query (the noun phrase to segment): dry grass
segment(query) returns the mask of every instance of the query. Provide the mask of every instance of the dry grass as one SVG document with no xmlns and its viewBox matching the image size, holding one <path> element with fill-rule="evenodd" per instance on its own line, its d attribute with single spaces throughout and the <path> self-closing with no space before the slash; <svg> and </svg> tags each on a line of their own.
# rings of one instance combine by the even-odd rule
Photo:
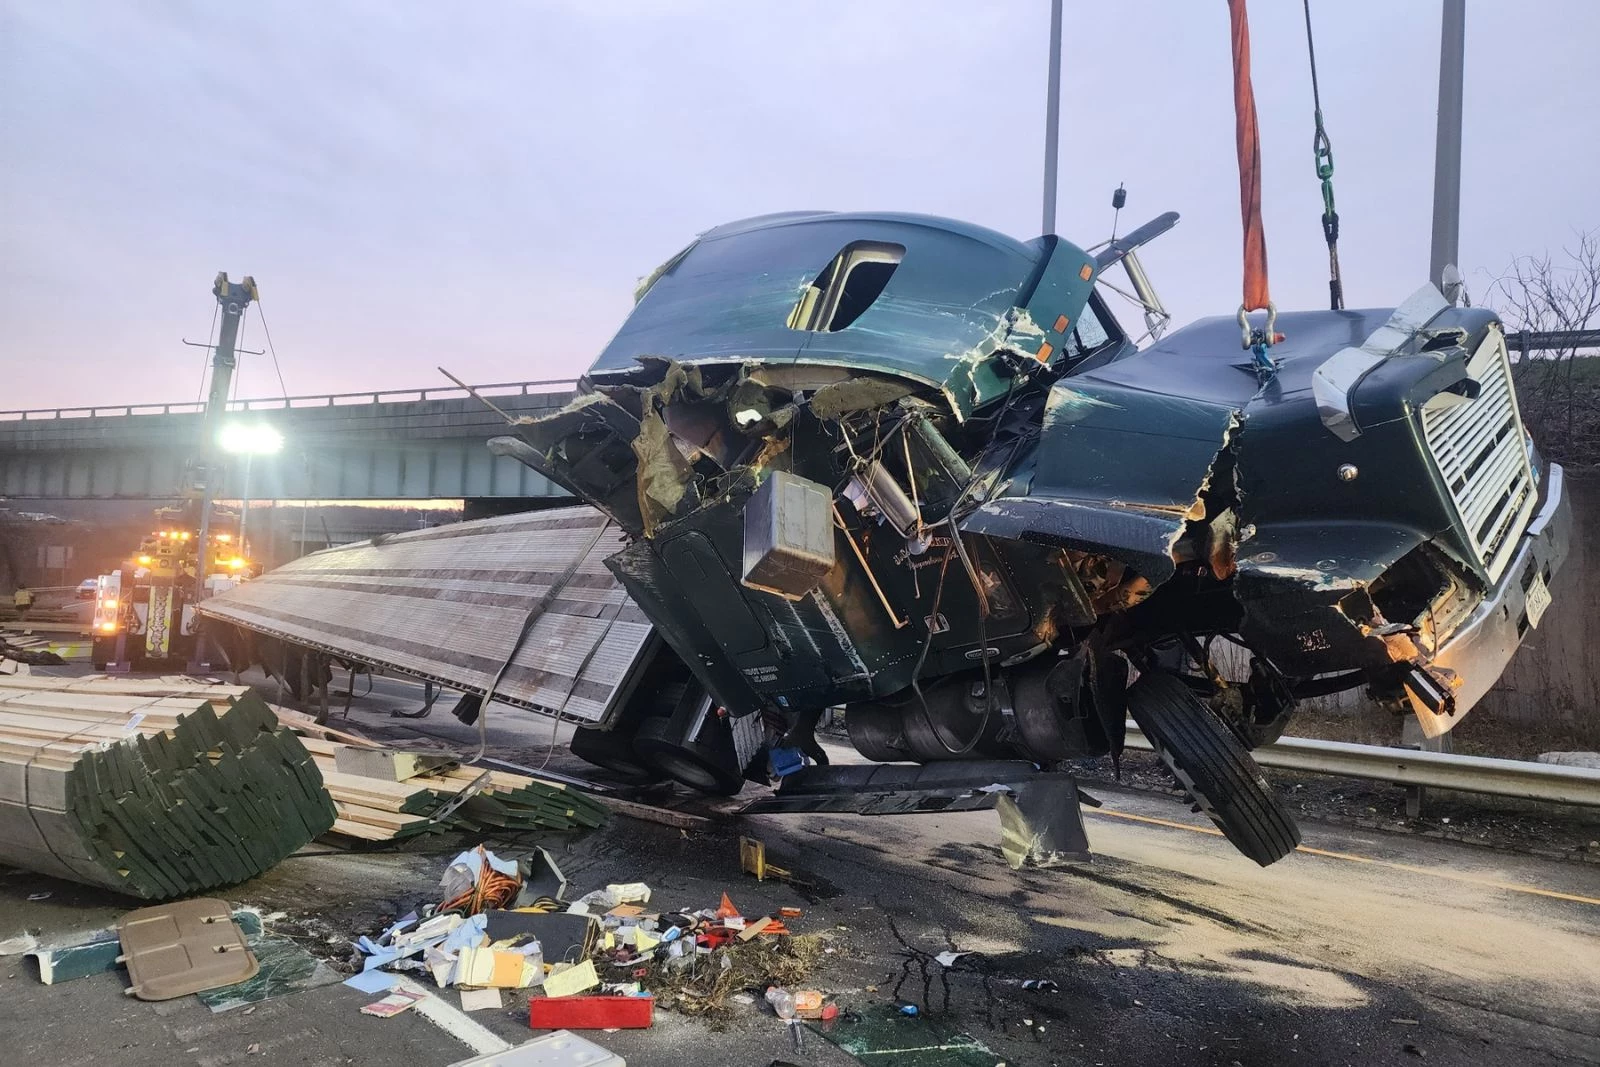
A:
<svg viewBox="0 0 1600 1067">
<path fill-rule="evenodd" d="M 1558 720 L 1543 722 L 1510 722 L 1479 710 L 1467 715 L 1451 733 L 1454 752 L 1467 755 L 1515 759 L 1531 759 L 1541 753 L 1551 751 L 1594 750 L 1592 732 Z M 1354 743 L 1393 746 L 1400 744 L 1401 724 L 1399 718 L 1380 711 L 1369 712 L 1354 710 L 1324 711 L 1304 707 L 1295 713 L 1287 732 L 1295 736 Z"/>
<path fill-rule="evenodd" d="M 715 1019 L 729 1014 L 732 995 L 746 990 L 761 991 L 772 984 L 795 990 L 812 974 L 823 954 L 824 940 L 818 935 L 759 937 L 748 943 L 737 943 L 696 959 L 692 966 L 674 970 L 662 961 L 653 965 L 649 976 L 641 980 L 645 988 L 655 995 L 660 1004 L 681 1013 Z"/>
</svg>

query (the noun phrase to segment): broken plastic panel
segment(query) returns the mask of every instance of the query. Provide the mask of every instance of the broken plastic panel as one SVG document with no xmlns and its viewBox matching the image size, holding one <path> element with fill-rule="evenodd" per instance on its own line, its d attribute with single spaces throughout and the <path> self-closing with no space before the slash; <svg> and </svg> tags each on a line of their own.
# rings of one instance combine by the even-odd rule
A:
<svg viewBox="0 0 1600 1067">
<path fill-rule="evenodd" d="M 248 948 L 244 932 L 232 922 L 229 906 L 222 900 L 203 898 L 134 910 L 119 919 L 118 932 L 131 981 L 128 993 L 144 1000 L 165 1000 L 242 981 L 256 974 L 259 964 Z"/>
</svg>

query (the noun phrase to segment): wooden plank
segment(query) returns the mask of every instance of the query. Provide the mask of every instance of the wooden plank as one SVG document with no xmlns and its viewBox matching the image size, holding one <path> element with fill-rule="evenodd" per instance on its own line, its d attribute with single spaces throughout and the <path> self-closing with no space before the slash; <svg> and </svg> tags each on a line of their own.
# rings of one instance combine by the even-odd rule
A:
<svg viewBox="0 0 1600 1067">
<path fill-rule="evenodd" d="M 333 825 L 337 814 L 307 751 L 260 700 L 233 686 L 221 704 L 198 698 L 185 687 L 168 685 L 135 695 L 57 687 L 0 689 L 0 858 L 61 876 L 147 897 L 191 893 L 256 875 Z"/>
</svg>

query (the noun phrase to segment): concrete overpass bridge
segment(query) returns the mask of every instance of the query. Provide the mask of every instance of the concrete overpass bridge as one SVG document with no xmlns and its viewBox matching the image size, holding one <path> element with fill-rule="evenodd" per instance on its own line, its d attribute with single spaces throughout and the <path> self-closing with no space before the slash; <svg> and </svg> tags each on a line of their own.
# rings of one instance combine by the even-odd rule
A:
<svg viewBox="0 0 1600 1067">
<path fill-rule="evenodd" d="M 256 500 L 420 500 L 459 499 L 485 502 L 564 497 L 566 492 L 512 459 L 491 455 L 484 442 L 506 430 L 502 419 L 463 389 L 450 387 L 235 401 L 230 403 L 228 421 L 270 423 L 286 442 L 280 453 L 250 459 L 248 496 Z M 161 500 L 179 497 L 186 462 L 198 449 L 203 404 L 189 403 L 0 411 L 0 497 L 24 500 Z M 573 381 L 497 383 L 473 388 L 512 416 L 536 416 L 560 408 L 573 397 Z M 217 499 L 241 499 L 245 494 L 246 462 L 234 456 L 212 494 Z"/>
</svg>

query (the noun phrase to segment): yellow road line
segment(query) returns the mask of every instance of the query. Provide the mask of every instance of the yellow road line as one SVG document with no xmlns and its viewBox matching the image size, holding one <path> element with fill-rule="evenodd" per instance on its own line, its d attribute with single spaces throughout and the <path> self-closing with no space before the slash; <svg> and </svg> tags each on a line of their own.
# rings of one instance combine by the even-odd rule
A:
<svg viewBox="0 0 1600 1067">
<path fill-rule="evenodd" d="M 1347 853 L 1319 849 L 1301 845 L 1295 851 L 1315 856 L 1383 867 L 1415 874 L 1445 879 L 1481 887 L 1534 895 L 1600 907 L 1600 899 L 1565 893 L 1529 885 L 1479 878 L 1434 868 L 1426 868 Z M 1096 809 L 1085 809 L 1087 814 L 1102 816 L 1216 836 L 1223 836 L 1219 829 L 1100 808 Z"/>
</svg>

